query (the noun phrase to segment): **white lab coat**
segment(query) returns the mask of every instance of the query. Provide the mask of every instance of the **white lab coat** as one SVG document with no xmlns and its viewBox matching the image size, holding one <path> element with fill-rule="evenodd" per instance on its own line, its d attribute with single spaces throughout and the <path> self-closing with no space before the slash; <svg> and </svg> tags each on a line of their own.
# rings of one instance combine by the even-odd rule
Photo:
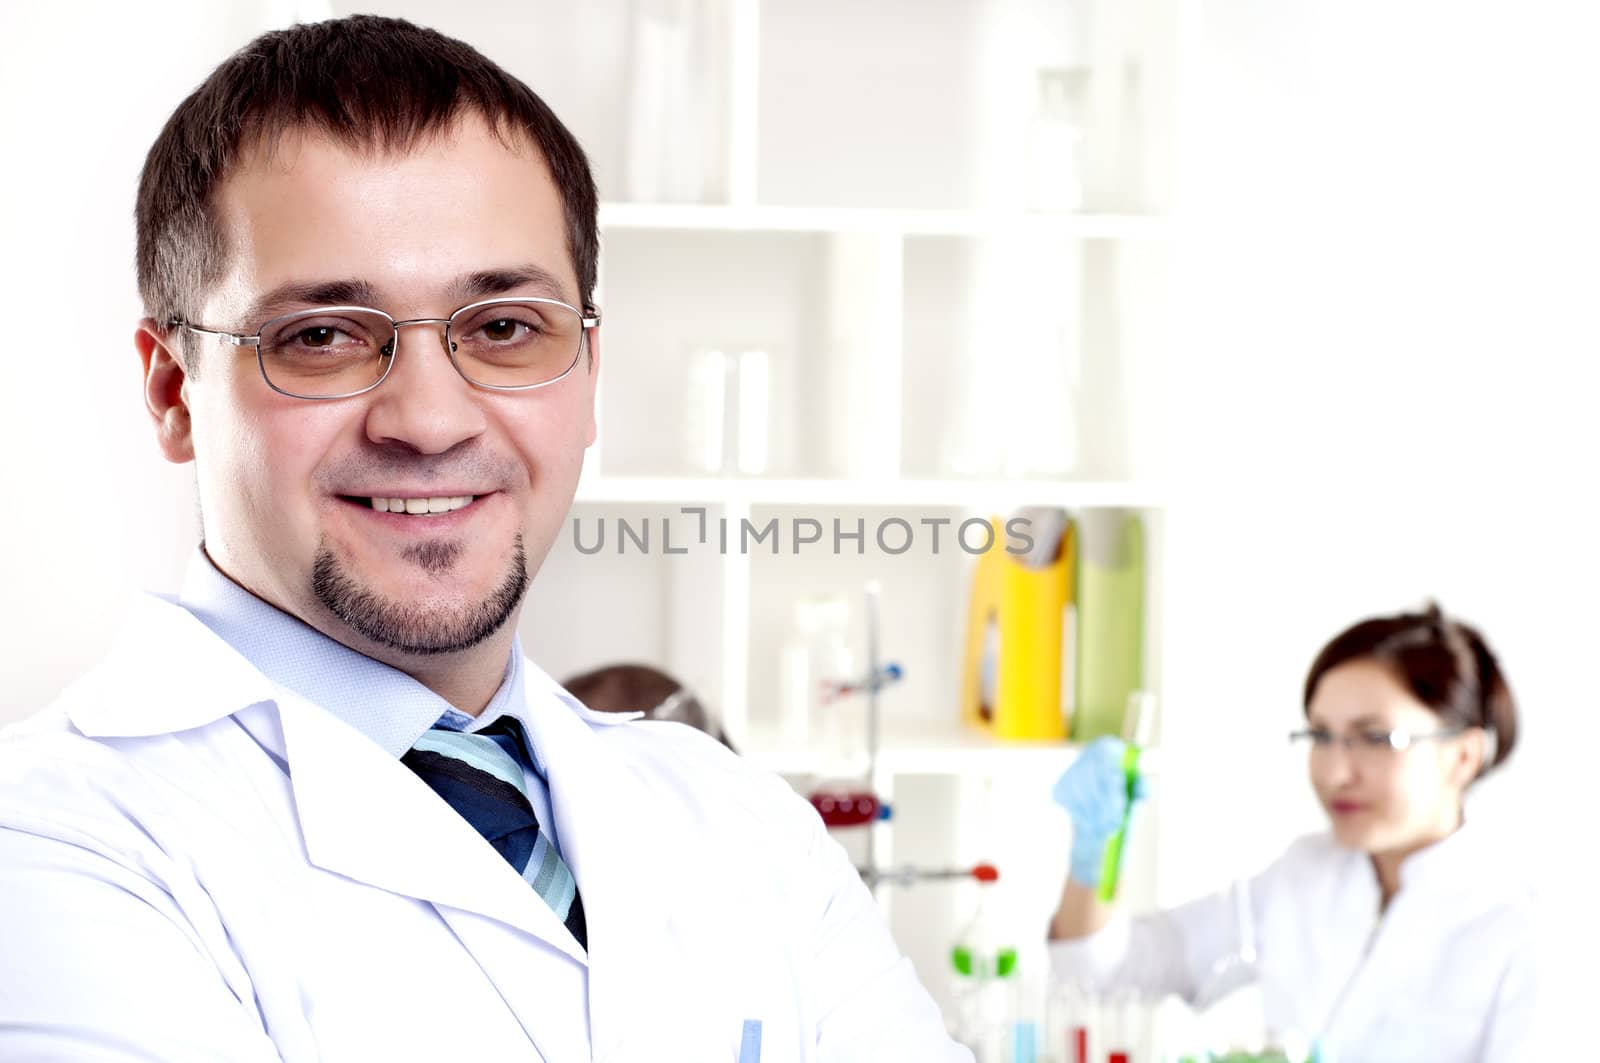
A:
<svg viewBox="0 0 1600 1063">
<path fill-rule="evenodd" d="M 1136 988 L 1151 994 L 1178 994 L 1202 1009 L 1252 979 L 1258 982 L 1268 1029 L 1316 1038 L 1332 1063 L 1506 1063 L 1527 1057 L 1534 1021 L 1535 909 L 1532 894 L 1512 873 L 1485 826 L 1472 825 L 1410 857 L 1401 865 L 1401 887 L 1380 917 L 1380 888 L 1368 855 L 1341 847 L 1324 833 L 1300 839 L 1244 889 L 1134 919 L 1120 914 L 1100 932 L 1080 941 L 1051 943 L 1051 962 L 1057 977 L 1092 981 L 1106 990 Z M 1256 959 L 1250 967 L 1234 962 L 1246 940 L 1253 940 Z"/>
<path fill-rule="evenodd" d="M 937 1009 L 891 941 L 879 910 L 818 818 L 780 779 L 754 769 L 691 729 L 587 711 L 530 663 L 527 724 L 547 769 L 559 839 L 582 892 L 590 941 L 587 955 L 520 876 L 407 768 L 340 719 L 270 681 L 178 605 L 143 597 L 113 653 L 44 712 L 2 733 L 0 748 L 0 1054 L 6 1060 L 314 1061 L 423 1060 L 674 1061 L 971 1060 L 947 1038 Z M 760 1056 L 744 1048 L 749 1021 L 760 1023 Z"/>
</svg>

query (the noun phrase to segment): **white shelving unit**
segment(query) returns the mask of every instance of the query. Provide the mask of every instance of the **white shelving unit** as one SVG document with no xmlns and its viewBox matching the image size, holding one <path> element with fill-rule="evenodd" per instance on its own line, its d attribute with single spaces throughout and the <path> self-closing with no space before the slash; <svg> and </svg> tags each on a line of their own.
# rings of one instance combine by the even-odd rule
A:
<svg viewBox="0 0 1600 1063">
<path fill-rule="evenodd" d="M 797 595 L 835 591 L 857 601 L 868 578 L 883 585 L 884 652 L 907 672 L 882 698 L 887 734 L 875 784 L 897 807 L 876 844 L 886 862 L 999 863 L 1019 940 L 1038 937 L 1065 865 L 1065 823 L 1048 804 L 1047 785 L 1073 755 L 1068 746 L 1002 746 L 958 726 L 957 694 L 971 556 L 921 541 L 904 553 L 819 549 L 721 549 L 714 528 L 793 521 L 964 520 L 1032 505 L 1139 511 L 1149 526 L 1147 685 L 1160 689 L 1162 509 L 1160 395 L 1177 46 L 1182 0 L 1000 0 L 932 6 L 916 0 L 596 0 L 583 4 L 462 0 L 443 14 L 425 0 L 388 0 L 375 6 L 466 38 L 523 78 L 571 125 L 590 153 L 602 194 L 600 438 L 589 454 L 572 519 L 535 580 L 521 633 L 528 652 L 558 679 L 603 663 L 642 659 L 674 672 L 720 712 L 736 747 L 797 782 L 839 763 L 818 743 L 786 748 L 777 738 L 778 656 Z M 972 885 L 881 892 L 895 935 L 937 997 L 948 1006 L 948 947 L 975 900 Z M 713 432 L 698 366 L 712 353 L 764 352 L 767 382 L 751 420 L 725 413 Z M 755 476 L 707 466 L 707 434 L 757 431 L 763 458 Z M 652 534 L 650 551 L 618 540 L 622 521 Z M 1065 127 L 1078 131 L 1074 168 L 1060 167 Z M 1153 885 L 1135 876 L 1132 897 L 1153 897 Z M 725 377 L 727 406 L 737 407 L 738 381 Z"/>
<path fill-rule="evenodd" d="M 877 769 L 885 779 L 900 775 L 935 775 L 967 773 L 1001 775 L 1013 772 L 1043 771 L 1058 775 L 1069 761 L 1075 749 L 1053 742 L 1021 743 L 1000 741 L 952 721 L 946 724 L 902 725 L 887 729 Z M 856 757 L 842 760 L 814 747 L 796 747 L 785 744 L 770 725 L 755 725 L 749 730 L 744 754 L 775 773 L 793 777 L 866 776 L 866 758 Z"/>
<path fill-rule="evenodd" d="M 576 498 L 579 503 L 735 504 L 844 505 L 946 506 L 956 504 L 972 510 L 1009 510 L 1022 505 L 1052 505 L 1074 510 L 1092 508 L 1161 509 L 1164 495 L 1160 485 L 1124 481 L 897 479 L 653 477 L 591 476 L 581 480 Z"/>
<path fill-rule="evenodd" d="M 1166 219 L 1159 215 L 1030 210 L 991 211 L 927 210 L 885 208 L 612 203 L 601 206 L 601 227 L 607 231 L 662 230 L 728 232 L 872 233 L 889 236 L 951 236 L 990 237 L 1020 233 L 1045 234 L 1061 239 L 1100 240 L 1160 240 L 1167 235 Z"/>
</svg>

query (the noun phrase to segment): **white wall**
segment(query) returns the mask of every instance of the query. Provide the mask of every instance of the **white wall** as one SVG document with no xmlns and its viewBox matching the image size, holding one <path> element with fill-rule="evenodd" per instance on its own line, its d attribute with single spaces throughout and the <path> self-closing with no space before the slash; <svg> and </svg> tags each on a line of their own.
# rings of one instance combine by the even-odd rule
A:
<svg viewBox="0 0 1600 1063">
<path fill-rule="evenodd" d="M 0 390 L 0 443 L 9 508 L 0 538 L 0 584 L 8 607 L 0 615 L 0 723 L 40 705 L 104 651 L 132 588 L 172 588 L 196 537 L 190 473 L 161 462 L 144 412 L 132 332 L 141 312 L 134 281 L 133 206 L 137 175 L 146 151 L 173 107 L 222 57 L 282 16 L 272 5 L 165 0 L 147 4 L 0 4 L 0 136 L 7 157 L 0 173 L 0 285 L 7 313 L 4 385 Z"/>
</svg>

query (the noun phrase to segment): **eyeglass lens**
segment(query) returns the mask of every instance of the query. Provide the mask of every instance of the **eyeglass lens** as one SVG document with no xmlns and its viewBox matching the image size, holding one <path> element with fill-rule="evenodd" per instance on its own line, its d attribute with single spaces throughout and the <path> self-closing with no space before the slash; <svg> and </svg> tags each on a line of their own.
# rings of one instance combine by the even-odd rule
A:
<svg viewBox="0 0 1600 1063">
<path fill-rule="evenodd" d="M 327 308 L 301 312 L 271 321 L 261 332 L 259 351 L 263 372 L 274 388 L 295 395 L 309 397 L 337 396 L 362 391 L 384 378 L 396 348 L 395 324 L 383 314 L 358 308 Z M 465 308 L 451 318 L 447 330 L 453 359 L 461 374 L 473 382 L 493 387 L 525 387 L 552 381 L 567 372 L 578 358 L 583 334 L 581 314 L 560 304 L 526 301 L 506 301 Z"/>
<path fill-rule="evenodd" d="M 1356 731 L 1347 736 L 1343 736 L 1319 729 L 1300 732 L 1293 736 L 1313 750 L 1325 752 L 1341 747 L 1352 754 L 1383 755 L 1393 752 L 1407 744 L 1403 737 L 1398 741 L 1393 733 L 1387 731 L 1371 730 Z"/>
</svg>

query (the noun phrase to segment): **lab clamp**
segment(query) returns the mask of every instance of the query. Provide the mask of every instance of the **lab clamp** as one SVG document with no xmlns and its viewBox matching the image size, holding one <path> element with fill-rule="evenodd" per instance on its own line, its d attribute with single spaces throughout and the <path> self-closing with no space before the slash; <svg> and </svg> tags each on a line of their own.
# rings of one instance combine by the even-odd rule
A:
<svg viewBox="0 0 1600 1063">
<path fill-rule="evenodd" d="M 845 698 L 861 696 L 866 697 L 866 776 L 868 789 L 843 791 L 822 788 L 811 793 L 810 801 L 828 828 L 867 827 L 865 860 L 858 870 L 868 888 L 875 893 L 880 885 L 911 886 L 921 882 L 972 880 L 988 885 L 998 880 L 999 872 L 992 864 L 981 864 L 965 868 L 926 868 L 908 864 L 882 869 L 877 862 L 875 833 L 870 829 L 872 824 L 892 818 L 892 808 L 870 789 L 876 779 L 882 729 L 879 699 L 881 691 L 904 678 L 903 668 L 896 662 L 881 663 L 879 606 L 882 588 L 874 581 L 866 585 L 867 670 L 860 680 L 828 683 L 823 690 L 825 704 Z"/>
</svg>

